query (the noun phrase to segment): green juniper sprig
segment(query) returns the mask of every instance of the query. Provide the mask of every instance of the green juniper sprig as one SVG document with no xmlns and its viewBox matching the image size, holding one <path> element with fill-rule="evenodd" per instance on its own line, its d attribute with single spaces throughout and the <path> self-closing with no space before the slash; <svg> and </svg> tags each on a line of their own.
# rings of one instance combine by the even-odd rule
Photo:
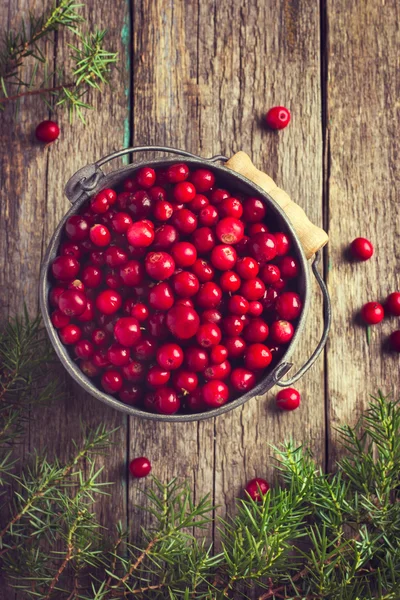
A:
<svg viewBox="0 0 400 600">
<path fill-rule="evenodd" d="M 110 68 L 117 62 L 118 54 L 103 47 L 107 31 L 96 29 L 93 33 L 82 34 L 77 27 L 86 20 L 77 12 L 83 5 L 71 0 L 61 0 L 60 4 L 56 4 L 49 11 L 37 17 L 33 13 L 29 13 L 29 24 L 22 19 L 19 32 L 6 32 L 0 42 L 0 109 L 4 109 L 8 102 L 18 101 L 25 96 L 40 95 L 52 111 L 55 106 L 67 107 L 71 121 L 76 114 L 84 123 L 82 109 L 92 108 L 85 99 L 91 87 L 101 92 L 103 86 L 109 84 Z M 50 70 L 43 50 L 43 42 L 49 35 L 62 28 L 69 29 L 78 41 L 74 44 L 68 44 L 73 65 L 69 75 L 64 69 Z M 33 67 L 28 75 L 25 63 L 30 57 L 34 60 Z M 43 65 L 44 76 L 39 80 L 39 64 Z"/>
</svg>

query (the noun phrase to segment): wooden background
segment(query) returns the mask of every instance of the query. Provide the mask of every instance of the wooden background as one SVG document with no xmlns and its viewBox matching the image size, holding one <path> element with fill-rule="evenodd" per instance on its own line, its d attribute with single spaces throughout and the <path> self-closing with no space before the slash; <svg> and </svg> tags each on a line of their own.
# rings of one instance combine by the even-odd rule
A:
<svg viewBox="0 0 400 600">
<path fill-rule="evenodd" d="M 96 109 L 87 115 L 87 127 L 77 122 L 71 127 L 66 114 L 56 114 L 62 130 L 59 140 L 48 148 L 36 144 L 32 134 L 37 123 L 49 116 L 43 102 L 33 97 L 22 102 L 17 119 L 11 106 L 0 116 L 0 305 L 1 317 L 21 312 L 24 299 L 33 313 L 37 307 L 37 286 L 40 262 L 48 240 L 69 205 L 63 195 L 63 184 L 79 167 L 125 145 L 162 144 L 178 147 L 206 157 L 219 153 L 231 155 L 241 148 L 252 156 L 255 165 L 267 172 L 304 208 L 311 219 L 329 230 L 330 244 L 325 253 L 324 269 L 333 302 L 333 326 L 325 354 L 297 385 L 303 400 L 299 411 L 283 415 L 274 410 L 274 390 L 215 420 L 184 424 L 160 424 L 135 420 L 109 409 L 72 386 L 73 399 L 33 413 L 23 453 L 45 447 L 64 456 L 71 450 L 71 437 L 78 437 L 80 420 L 96 425 L 101 421 L 120 427 L 115 446 L 105 459 L 105 477 L 115 482 L 111 495 L 98 502 L 100 518 L 106 526 L 119 517 L 134 533 L 141 528 L 133 505 L 143 501 L 141 492 L 149 482 L 128 480 L 127 461 L 142 454 L 151 458 L 154 474 L 163 481 L 176 476 L 190 479 L 197 497 L 210 492 L 221 514 L 228 512 L 248 479 L 257 476 L 273 479 L 270 443 L 276 444 L 292 435 L 298 442 L 310 444 L 317 462 L 329 469 L 337 457 L 336 425 L 355 421 L 373 392 L 397 393 L 399 385 L 399 357 L 383 351 L 386 338 L 400 324 L 391 318 L 373 329 L 369 346 L 364 329 L 354 319 L 364 302 L 381 299 L 399 287 L 400 227 L 398 196 L 399 168 L 399 6 L 396 0 L 188 0 L 87 0 L 84 11 L 92 24 L 109 28 L 110 45 L 120 53 L 120 72 L 114 71 L 112 88 L 94 99 Z M 295 356 L 295 366 L 301 365 L 315 346 L 322 328 L 322 302 L 316 288 L 305 334 Z M 39 13 L 50 0 L 0 0 L 0 22 L 2 28 L 15 28 L 29 7 Z M 292 112 L 292 124 L 279 134 L 266 131 L 261 124 L 264 113 L 275 104 L 285 104 Z M 371 238 L 377 252 L 368 263 L 352 264 L 345 259 L 345 247 L 358 235 Z M 68 63 L 67 35 L 60 33 L 46 49 L 57 65 Z"/>
</svg>

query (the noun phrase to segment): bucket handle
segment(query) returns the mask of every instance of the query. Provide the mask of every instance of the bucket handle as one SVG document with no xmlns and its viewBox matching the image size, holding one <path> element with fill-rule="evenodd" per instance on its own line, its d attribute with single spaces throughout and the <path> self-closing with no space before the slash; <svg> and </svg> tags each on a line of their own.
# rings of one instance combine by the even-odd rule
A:
<svg viewBox="0 0 400 600">
<path fill-rule="evenodd" d="M 321 257 L 321 251 L 318 251 L 312 264 L 312 270 L 321 290 L 323 298 L 323 306 L 324 324 L 322 336 L 317 346 L 312 354 L 302 367 L 298 370 L 296 374 L 289 379 L 282 381 L 279 379 L 285 375 L 292 365 L 285 362 L 281 363 L 274 373 L 273 380 L 274 384 L 284 388 L 289 387 L 307 372 L 314 363 L 325 347 L 331 323 L 332 311 L 330 297 L 326 285 L 319 272 L 318 267 Z"/>
</svg>

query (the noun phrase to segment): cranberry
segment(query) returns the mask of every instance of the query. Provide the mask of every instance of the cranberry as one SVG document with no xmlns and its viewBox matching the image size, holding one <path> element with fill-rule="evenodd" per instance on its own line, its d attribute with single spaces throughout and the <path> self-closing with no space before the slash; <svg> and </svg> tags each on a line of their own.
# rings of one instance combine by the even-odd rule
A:
<svg viewBox="0 0 400 600">
<path fill-rule="evenodd" d="M 235 248 L 239 256 L 243 257 L 244 256 L 248 253 L 248 243 L 250 239 L 249 236 L 245 235 L 236 245 Z"/>
<path fill-rule="evenodd" d="M 281 274 L 279 269 L 276 265 L 272 264 L 267 264 L 262 267 L 260 273 L 260 277 L 264 284 L 269 285 L 276 283 L 281 278 Z"/>
<path fill-rule="evenodd" d="M 209 362 L 207 353 L 200 347 L 196 346 L 197 347 L 190 347 L 185 350 L 185 362 L 190 371 L 197 372 L 203 371 L 207 367 Z"/>
<path fill-rule="evenodd" d="M 239 336 L 226 337 L 223 343 L 227 349 L 228 353 L 228 357 L 232 359 L 238 358 L 244 354 L 246 348 L 246 344 L 244 340 Z"/>
<path fill-rule="evenodd" d="M 175 392 L 172 388 L 162 387 L 147 395 L 145 401 L 145 405 L 147 409 L 154 410 L 161 414 L 169 415 L 174 414 L 179 410 L 180 406 L 180 402 Z"/>
<path fill-rule="evenodd" d="M 179 232 L 187 235 L 194 232 L 197 227 L 197 217 L 193 212 L 186 208 L 175 211 L 172 219 L 173 224 Z"/>
<path fill-rule="evenodd" d="M 276 301 L 278 297 L 278 293 L 275 289 L 271 287 L 265 293 L 261 301 L 265 310 L 269 310 L 275 307 Z"/>
<path fill-rule="evenodd" d="M 219 282 L 220 287 L 222 291 L 230 293 L 235 292 L 239 289 L 241 284 L 241 280 L 237 274 L 233 271 L 224 271 L 221 275 Z"/>
<path fill-rule="evenodd" d="M 208 408 L 203 399 L 202 388 L 197 388 L 194 392 L 185 398 L 185 402 L 187 409 L 191 412 L 203 412 Z"/>
<path fill-rule="evenodd" d="M 221 244 L 214 247 L 211 253 L 211 262 L 214 267 L 220 270 L 229 270 L 233 268 L 236 262 L 237 257 L 237 253 L 233 247 L 229 245 L 225 245 Z"/>
<path fill-rule="evenodd" d="M 225 361 L 228 357 L 228 351 L 227 349 L 224 345 L 218 344 L 214 346 L 213 346 L 210 351 L 210 358 L 212 363 L 215 364 L 220 364 Z"/>
<path fill-rule="evenodd" d="M 245 392 L 251 389 L 255 386 L 256 382 L 256 378 L 253 372 L 249 370 L 242 368 L 237 368 L 232 371 L 230 378 L 231 386 L 236 390 L 240 392 Z"/>
<path fill-rule="evenodd" d="M 199 224 L 203 226 L 211 226 L 215 225 L 218 221 L 218 212 L 214 206 L 208 205 L 201 210 L 199 214 Z"/>
<path fill-rule="evenodd" d="M 79 316 L 83 313 L 86 307 L 87 302 L 86 298 L 84 294 L 78 291 L 70 290 L 65 290 L 60 296 L 58 306 L 60 311 L 65 315 L 69 317 Z"/>
<path fill-rule="evenodd" d="M 397 331 L 392 332 L 389 339 L 390 341 L 390 345 L 393 350 L 397 352 L 400 352 L 400 330 L 395 330 Z"/>
<path fill-rule="evenodd" d="M 292 388 L 287 388 L 278 392 L 276 399 L 276 404 L 281 410 L 290 411 L 297 409 L 299 407 L 301 398 L 299 393 L 296 389 Z"/>
<path fill-rule="evenodd" d="M 280 273 L 282 278 L 292 278 L 296 277 L 299 273 L 300 268 L 297 259 L 288 255 L 281 258 L 279 262 Z"/>
<path fill-rule="evenodd" d="M 176 184 L 173 190 L 173 194 L 174 200 L 178 203 L 185 203 L 189 202 L 193 200 L 196 194 L 196 189 L 192 183 L 185 181 Z M 200 191 L 202 190 L 197 190 Z"/>
<path fill-rule="evenodd" d="M 144 381 L 146 375 L 147 367 L 143 363 L 133 360 L 122 367 L 122 372 L 125 379 L 131 382 L 138 383 Z"/>
<path fill-rule="evenodd" d="M 350 246 L 351 252 L 354 258 L 360 261 L 365 261 L 372 257 L 374 252 L 374 248 L 372 244 L 368 239 L 359 237 L 353 240 Z"/>
<path fill-rule="evenodd" d="M 107 212 L 112 204 L 115 202 L 117 197 L 115 192 L 110 189 L 106 189 L 101 191 L 92 198 L 90 205 L 92 211 L 96 214 L 102 214 Z"/>
<path fill-rule="evenodd" d="M 67 281 L 75 279 L 79 271 L 79 265 L 78 261 L 70 256 L 59 256 L 52 262 L 52 273 L 54 277 L 58 280 L 63 281 Z"/>
<path fill-rule="evenodd" d="M 207 367 L 204 371 L 204 376 L 206 380 L 223 380 L 227 378 L 230 374 L 231 370 L 231 366 L 230 361 L 226 360 L 219 364 L 213 364 Z"/>
<path fill-rule="evenodd" d="M 196 194 L 196 195 L 189 205 L 190 210 L 191 210 L 195 213 L 197 213 L 201 211 L 205 206 L 209 205 L 209 201 L 207 197 L 201 194 Z"/>
<path fill-rule="evenodd" d="M 264 479 L 258 478 L 254 478 L 247 483 L 245 490 L 246 493 L 252 500 L 257 502 L 261 500 L 263 496 L 267 493 L 270 488 L 269 484 Z"/>
<path fill-rule="evenodd" d="M 92 251 L 90 255 L 90 259 L 93 264 L 94 265 L 98 267 L 104 266 L 105 262 L 104 252 L 102 251 Z"/>
<path fill-rule="evenodd" d="M 230 196 L 229 192 L 223 189 L 219 188 L 212 190 L 210 198 L 212 203 L 214 204 L 218 204 L 222 203 L 225 199 L 229 198 Z"/>
<path fill-rule="evenodd" d="M 188 393 L 193 392 L 197 388 L 198 384 L 198 379 L 197 375 L 193 372 L 188 371 L 184 370 L 179 370 L 174 374 L 173 379 L 173 384 L 175 389 L 180 393 Z"/>
<path fill-rule="evenodd" d="M 241 295 L 242 295 L 249 301 L 258 300 L 264 296 L 265 292 L 265 286 L 263 282 L 258 278 L 253 278 L 255 279 L 250 279 L 243 281 L 239 291 Z"/>
<path fill-rule="evenodd" d="M 275 289 L 279 291 L 281 291 L 285 289 L 287 284 L 287 280 L 280 278 L 280 279 L 272 284 L 272 287 Z"/>
<path fill-rule="evenodd" d="M 210 281 L 202 284 L 196 298 L 197 305 L 202 308 L 216 308 L 221 301 L 222 297 L 222 292 L 218 285 Z"/>
<path fill-rule="evenodd" d="M 145 259 L 145 267 L 147 274 L 151 277 L 156 280 L 164 280 L 169 278 L 174 272 L 175 268 L 175 264 L 174 260 L 171 255 L 165 252 L 149 252 Z"/>
<path fill-rule="evenodd" d="M 220 241 L 225 244 L 235 244 L 239 242 L 243 238 L 244 234 L 244 226 L 241 220 L 232 217 L 226 217 L 219 221 L 216 227 L 216 234 Z"/>
<path fill-rule="evenodd" d="M 361 312 L 361 316 L 365 323 L 372 325 L 372 324 L 376 324 L 382 321 L 384 317 L 384 309 L 382 305 L 376 302 L 369 302 L 363 306 Z"/>
<path fill-rule="evenodd" d="M 392 292 L 388 297 L 386 301 L 386 307 L 390 314 L 394 315 L 395 316 L 400 316 L 400 293 L 398 292 Z"/>
<path fill-rule="evenodd" d="M 107 345 L 109 341 L 110 337 L 108 333 L 103 329 L 99 328 L 96 328 L 92 333 L 92 340 L 94 344 L 100 347 L 103 347 Z"/>
<path fill-rule="evenodd" d="M 212 323 L 205 323 L 200 325 L 197 331 L 196 336 L 197 341 L 199 345 L 206 348 L 217 345 L 221 341 L 221 337 L 222 337 L 220 328 L 216 325 Z"/>
<path fill-rule="evenodd" d="M 153 243 L 154 237 L 154 231 L 152 227 L 142 220 L 134 223 L 128 228 L 127 233 L 127 238 L 130 244 L 134 247 L 146 247 Z"/>
<path fill-rule="evenodd" d="M 194 308 L 194 304 L 192 300 L 189 298 L 178 298 L 175 302 L 175 306 L 186 306 L 192 308 Z"/>
<path fill-rule="evenodd" d="M 128 348 L 118 344 L 112 344 L 109 348 L 107 352 L 107 357 L 111 364 L 115 366 L 123 366 L 129 364 L 130 360 L 130 351 Z"/>
<path fill-rule="evenodd" d="M 142 167 L 136 174 L 136 180 L 139 186 L 145 188 L 149 188 L 153 186 L 155 182 L 156 178 L 155 172 L 152 168 L 148 167 Z"/>
<path fill-rule="evenodd" d="M 72 324 L 68 324 L 59 330 L 59 335 L 61 340 L 63 344 L 68 345 L 77 343 L 81 338 L 82 332 L 80 328 L 76 325 Z"/>
<path fill-rule="evenodd" d="M 128 257 L 126 252 L 122 249 L 116 246 L 111 246 L 104 251 L 104 257 L 106 265 L 112 268 L 118 267 L 124 264 L 128 261 Z"/>
<path fill-rule="evenodd" d="M 163 369 L 156 365 L 153 365 L 149 370 L 146 378 L 148 385 L 153 387 L 157 387 L 165 385 L 169 381 L 170 377 L 170 371 Z"/>
<path fill-rule="evenodd" d="M 243 208 L 242 204 L 239 199 L 234 197 L 224 198 L 218 211 L 221 218 L 224 217 L 233 217 L 237 219 L 241 218 L 243 214 Z"/>
<path fill-rule="evenodd" d="M 149 331 L 154 338 L 163 339 L 168 336 L 168 329 L 166 325 L 166 314 L 161 312 L 160 313 L 156 313 L 149 317 L 148 323 Z"/>
<path fill-rule="evenodd" d="M 86 219 L 79 215 L 73 215 L 66 220 L 65 228 L 65 232 L 69 239 L 75 242 L 79 242 L 87 238 L 89 234 L 89 225 Z"/>
<path fill-rule="evenodd" d="M 157 351 L 157 341 L 154 337 L 148 336 L 142 336 L 133 349 L 133 353 L 136 359 L 144 361 L 152 360 L 155 356 Z"/>
<path fill-rule="evenodd" d="M 172 247 L 170 251 L 175 263 L 179 267 L 187 267 L 192 266 L 195 262 L 197 258 L 197 251 L 194 245 L 185 241 L 175 243 Z"/>
<path fill-rule="evenodd" d="M 245 355 L 245 366 L 252 371 L 265 368 L 271 363 L 272 357 L 271 353 L 268 347 L 263 344 L 259 343 L 254 343 L 247 347 Z"/>
<path fill-rule="evenodd" d="M 269 328 L 266 322 L 260 318 L 256 318 L 251 320 L 249 324 L 245 328 L 243 334 L 244 339 L 248 342 L 253 343 L 259 342 L 263 342 L 267 339 L 269 332 Z"/>
<path fill-rule="evenodd" d="M 213 407 L 218 407 L 224 405 L 228 400 L 229 396 L 229 392 L 228 388 L 226 384 L 219 380 L 213 380 L 207 382 L 203 387 L 202 392 L 204 401 L 208 406 Z"/>
<path fill-rule="evenodd" d="M 258 233 L 269 233 L 269 230 L 267 226 L 263 223 L 254 223 L 250 225 L 249 225 L 247 229 L 247 234 L 250 238 L 257 234 Z"/>
<path fill-rule="evenodd" d="M 50 290 L 49 299 L 50 304 L 54 307 L 58 307 L 59 298 L 61 295 L 65 290 L 65 288 L 61 286 L 55 286 Z"/>
<path fill-rule="evenodd" d="M 123 281 L 118 272 L 112 269 L 107 269 L 105 273 L 105 284 L 110 288 L 114 290 L 120 289 L 123 285 Z"/>
<path fill-rule="evenodd" d="M 157 350 L 157 354 L 156 356 L 158 364 L 164 369 L 169 370 L 173 370 L 177 369 L 182 365 L 184 356 L 182 349 L 178 344 L 174 343 L 167 343 L 162 346 Z"/>
<path fill-rule="evenodd" d="M 192 240 L 198 254 L 203 255 L 209 253 L 214 247 L 216 243 L 216 239 L 212 229 L 208 227 L 200 227 L 193 233 Z"/>
<path fill-rule="evenodd" d="M 189 173 L 189 169 L 186 164 L 181 163 L 177 163 L 172 165 L 167 169 L 166 173 L 166 177 L 168 182 L 173 184 L 185 181 L 188 177 Z"/>
<path fill-rule="evenodd" d="M 70 318 L 59 310 L 56 310 L 52 312 L 51 316 L 51 320 L 53 325 L 56 329 L 60 329 L 64 327 L 70 323 Z"/>
<path fill-rule="evenodd" d="M 152 468 L 150 461 L 145 457 L 140 457 L 132 460 L 129 465 L 129 470 L 132 476 L 136 478 L 140 478 L 145 477 L 149 474 Z"/>
<path fill-rule="evenodd" d="M 189 297 L 193 296 L 198 292 L 200 285 L 198 279 L 194 274 L 187 271 L 183 271 L 173 276 L 172 282 L 173 284 L 174 290 L 178 296 Z"/>
<path fill-rule="evenodd" d="M 55 141 L 59 137 L 60 131 L 58 124 L 56 122 L 49 120 L 44 120 L 37 126 L 35 132 L 36 138 L 40 141 L 44 143 L 50 143 Z"/>
<path fill-rule="evenodd" d="M 291 243 L 289 238 L 285 233 L 279 232 L 275 232 L 274 235 L 276 246 L 276 250 L 277 256 L 281 256 L 286 255 L 289 251 L 291 247 Z"/>
<path fill-rule="evenodd" d="M 273 130 L 280 130 L 285 128 L 289 125 L 291 117 L 290 111 L 286 107 L 282 106 L 277 106 L 270 108 L 266 115 L 266 123 L 269 128 Z"/>
<path fill-rule="evenodd" d="M 162 310 L 166 311 L 172 307 L 174 303 L 174 298 L 173 291 L 171 287 L 167 282 L 161 282 L 152 287 L 149 296 L 149 303 L 152 308 L 158 310 Z"/>
<path fill-rule="evenodd" d="M 114 313 L 119 310 L 122 304 L 122 300 L 119 293 L 110 289 L 108 289 L 101 292 L 96 299 L 96 307 L 102 314 L 110 315 Z"/>
<path fill-rule="evenodd" d="M 150 197 L 148 191 L 142 190 L 138 190 L 131 196 L 130 201 L 127 208 L 134 217 L 136 221 L 136 219 L 143 219 L 151 214 L 154 202 Z"/>
<path fill-rule="evenodd" d="M 167 314 L 166 321 L 167 326 L 170 331 L 176 338 L 183 339 L 188 339 L 194 336 L 199 328 L 200 322 L 199 316 L 195 310 L 189 307 L 183 306 L 175 306 L 169 310 Z"/>
<path fill-rule="evenodd" d="M 236 336 L 240 334 L 243 330 L 244 326 L 243 322 L 238 316 L 232 315 L 231 316 L 227 316 L 222 319 L 221 325 L 223 330 L 226 335 L 231 336 Z"/>
<path fill-rule="evenodd" d="M 102 274 L 100 269 L 96 266 L 92 265 L 87 265 L 82 271 L 82 280 L 85 286 L 89 288 L 95 288 L 99 286 L 102 282 Z"/>
<path fill-rule="evenodd" d="M 270 337 L 273 342 L 277 344 L 285 344 L 289 342 L 292 338 L 294 334 L 294 329 L 293 325 L 289 322 L 284 320 L 279 320 L 271 324 L 270 330 Z"/>
<path fill-rule="evenodd" d="M 197 191 L 203 193 L 209 191 L 213 186 L 215 182 L 215 177 L 211 170 L 205 169 L 199 169 L 194 171 L 191 176 L 191 180 L 195 187 Z"/>
<path fill-rule="evenodd" d="M 158 186 L 154 186 L 148 190 L 148 193 L 151 199 L 155 202 L 166 202 L 167 200 L 167 195 L 166 190 L 162 187 Z"/>
<path fill-rule="evenodd" d="M 114 329 L 114 335 L 116 340 L 123 346 L 129 347 L 134 345 L 139 339 L 141 335 L 141 332 L 139 322 L 133 317 L 121 317 L 116 323 Z"/>
<path fill-rule="evenodd" d="M 204 323 L 219 323 L 222 319 L 222 313 L 215 309 L 209 309 L 202 312 L 201 317 L 201 322 Z"/>
<path fill-rule="evenodd" d="M 253 258 L 249 257 L 238 258 L 235 269 L 239 276 L 243 279 L 251 279 L 258 276 L 259 271 L 259 267 L 257 262 Z"/>
<path fill-rule="evenodd" d="M 77 244 L 71 241 L 68 241 L 63 243 L 60 247 L 60 255 L 67 256 L 69 256 L 78 260 L 82 255 L 82 251 L 81 247 Z"/>
<path fill-rule="evenodd" d="M 81 360 L 79 364 L 81 370 L 87 377 L 92 378 L 96 377 L 101 374 L 99 373 L 101 372 L 99 368 L 94 365 L 94 363 L 90 360 Z"/>
<path fill-rule="evenodd" d="M 101 369 L 105 369 L 106 367 L 110 366 L 110 362 L 108 359 L 107 352 L 104 348 L 95 351 L 92 358 L 92 361 L 95 366 Z"/>
<path fill-rule="evenodd" d="M 283 292 L 277 299 L 275 305 L 276 310 L 278 314 L 282 319 L 287 320 L 291 320 L 296 319 L 299 315 L 301 311 L 302 307 L 302 303 L 298 294 L 293 292 Z"/>
<path fill-rule="evenodd" d="M 192 266 L 192 270 L 193 272 L 201 283 L 205 283 L 210 281 L 214 278 L 215 272 L 212 266 L 206 261 L 202 259 L 196 259 Z"/>
<path fill-rule="evenodd" d="M 137 405 L 142 398 L 142 389 L 139 385 L 133 384 L 125 383 L 119 393 L 119 397 L 122 402 L 129 405 Z"/>
<path fill-rule="evenodd" d="M 263 311 L 263 306 L 261 302 L 257 301 L 250 301 L 249 304 L 248 314 L 252 316 L 257 317 L 261 315 Z"/>
<path fill-rule="evenodd" d="M 130 191 L 125 191 L 121 193 L 118 194 L 116 203 L 119 208 L 124 211 L 128 208 L 128 207 L 132 202 L 133 198 L 133 194 L 130 192 L 136 191 L 137 187 L 137 185 L 135 182 L 135 189 Z"/>
<path fill-rule="evenodd" d="M 155 204 L 153 212 L 155 219 L 162 221 L 166 221 L 171 218 L 174 211 L 171 203 L 164 201 L 159 201 Z"/>
<path fill-rule="evenodd" d="M 243 315 L 247 313 L 249 309 L 249 303 L 246 298 L 240 295 L 234 295 L 229 298 L 228 303 L 228 311 L 235 315 Z"/>
<path fill-rule="evenodd" d="M 112 227 L 115 232 L 119 234 L 125 234 L 129 228 L 132 224 L 132 219 L 128 213 L 122 212 L 117 212 L 113 217 L 111 221 Z"/>
<path fill-rule="evenodd" d="M 260 262 L 267 262 L 274 259 L 277 253 L 276 250 L 276 244 L 274 236 L 272 234 L 262 233 L 258 233 L 250 239 L 248 244 L 250 252 L 255 259 Z"/>
<path fill-rule="evenodd" d="M 248 223 L 256 223 L 261 221 L 265 218 L 266 210 L 264 203 L 258 198 L 254 197 L 247 197 L 243 202 L 243 220 Z"/>
<path fill-rule="evenodd" d="M 76 356 L 81 359 L 86 360 L 90 359 L 93 354 L 94 350 L 94 346 L 93 345 L 90 341 L 81 339 L 81 340 L 76 343 L 74 347 L 74 351 Z"/>
<path fill-rule="evenodd" d="M 105 247 L 109 245 L 111 241 L 111 236 L 110 232 L 106 226 L 99 224 L 95 224 L 90 230 L 90 239 L 92 243 L 99 247 Z"/>
<path fill-rule="evenodd" d="M 111 394 L 115 394 L 121 389 L 123 384 L 123 380 L 121 375 L 119 371 L 111 369 L 105 372 L 104 372 L 101 378 L 101 384 L 103 388 L 107 393 Z"/>
</svg>

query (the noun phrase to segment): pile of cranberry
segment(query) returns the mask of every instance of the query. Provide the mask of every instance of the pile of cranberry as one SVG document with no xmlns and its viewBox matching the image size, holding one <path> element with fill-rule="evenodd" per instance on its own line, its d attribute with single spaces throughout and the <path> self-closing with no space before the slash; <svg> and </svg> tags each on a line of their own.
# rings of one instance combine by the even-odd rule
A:
<svg viewBox="0 0 400 600">
<path fill-rule="evenodd" d="M 68 218 L 65 227 L 65 238 L 51 267 L 54 283 L 50 291 L 51 319 L 63 343 L 69 346 L 82 371 L 109 394 L 116 395 L 123 402 L 155 413 L 199 412 L 218 407 L 252 389 L 265 374 L 265 370 L 277 361 L 292 338 L 303 303 L 296 290 L 299 262 L 290 252 L 290 241 L 285 232 L 275 230 L 273 218 L 267 216 L 264 203 L 258 198 L 231 193 L 219 186 L 213 171 L 203 168 L 190 171 L 186 164 L 174 163 L 166 169 L 141 168 L 123 183 L 123 190 L 104 189 L 83 206 L 81 213 Z"/>
</svg>

